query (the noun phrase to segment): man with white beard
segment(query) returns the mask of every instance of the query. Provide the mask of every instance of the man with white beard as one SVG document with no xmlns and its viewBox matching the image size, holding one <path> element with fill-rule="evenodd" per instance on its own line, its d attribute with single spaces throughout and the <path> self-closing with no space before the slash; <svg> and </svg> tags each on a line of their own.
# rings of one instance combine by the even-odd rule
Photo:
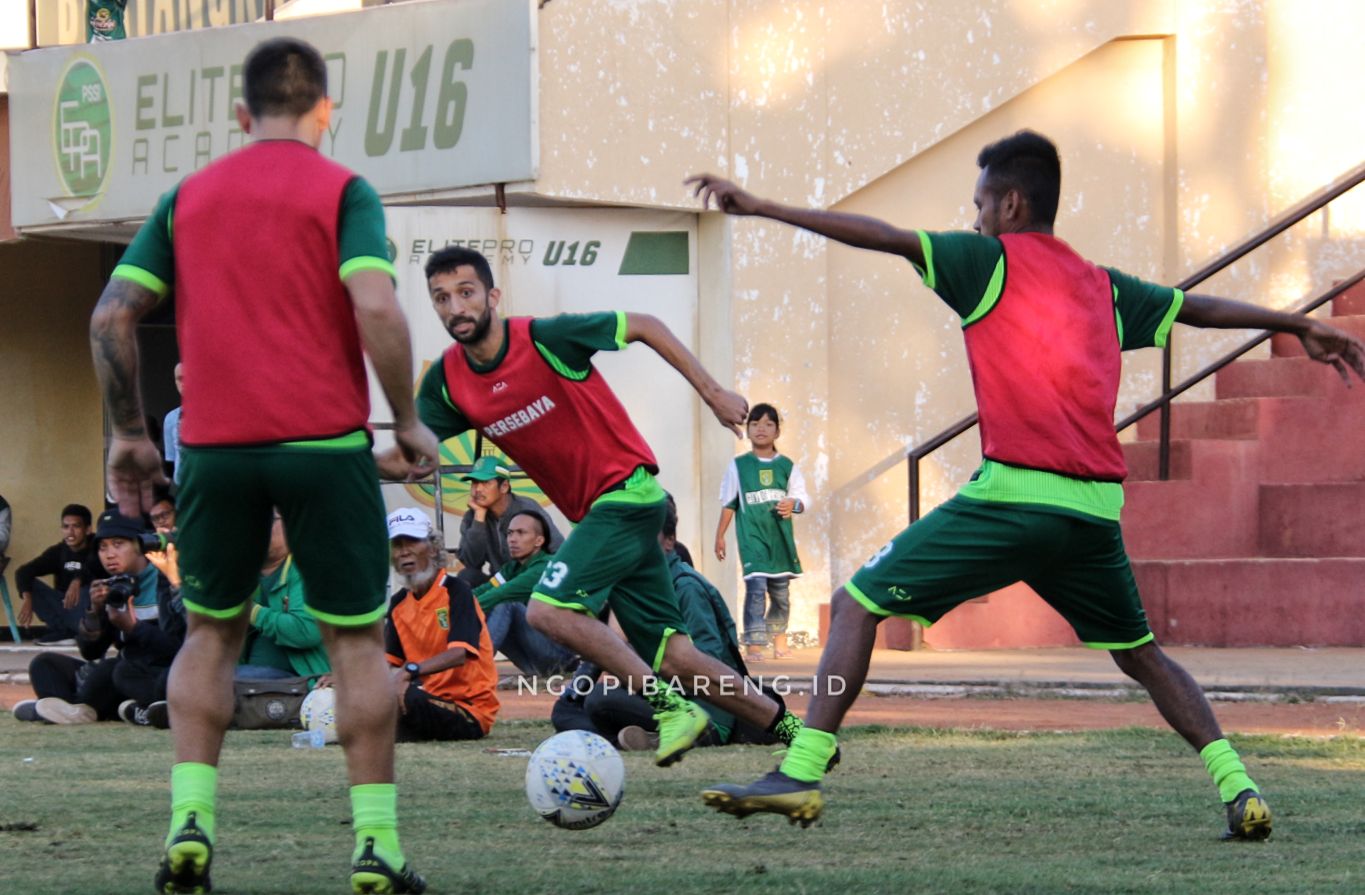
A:
<svg viewBox="0 0 1365 895">
<path fill-rule="evenodd" d="M 482 611 L 469 586 L 446 570 L 447 554 L 424 511 L 414 508 L 401 508 L 389 514 L 387 520 L 393 567 L 403 587 L 392 599 L 384 627 L 385 649 L 399 711 L 397 735 L 398 741 L 480 739 L 489 732 L 499 709 L 494 651 Z"/>
</svg>

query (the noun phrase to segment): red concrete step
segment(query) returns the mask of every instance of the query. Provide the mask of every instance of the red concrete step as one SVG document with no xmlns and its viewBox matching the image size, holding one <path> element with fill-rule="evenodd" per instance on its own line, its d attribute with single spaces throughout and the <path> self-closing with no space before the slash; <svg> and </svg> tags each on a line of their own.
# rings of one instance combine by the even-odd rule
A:
<svg viewBox="0 0 1365 895">
<path fill-rule="evenodd" d="M 1302 559 L 1274 558 L 1221 560 L 1150 560 L 1134 562 L 1134 570 L 1153 629 L 1161 643 L 1218 646 L 1364 646 L 1365 638 L 1365 558 Z"/>
<path fill-rule="evenodd" d="M 1122 443 L 1121 445 L 1128 470 L 1127 482 L 1159 480 L 1159 440 Z M 1170 441 L 1169 478 L 1173 480 L 1187 480 L 1192 478 L 1193 462 L 1193 442 L 1187 439 Z"/>
<path fill-rule="evenodd" d="M 1255 452 L 1259 449 L 1256 440 L 1236 439 L 1172 439 L 1170 446 L 1169 479 L 1174 480 L 1202 479 L 1206 477 L 1221 479 L 1229 477 L 1245 478 L 1254 472 L 1256 461 Z M 1121 445 L 1129 469 L 1127 482 L 1159 481 L 1159 440 L 1125 443 Z"/>
<path fill-rule="evenodd" d="M 1135 559 L 1201 559 L 1219 557 L 1252 557 L 1258 554 L 1260 485 L 1255 475 L 1255 463 L 1249 460 L 1240 479 L 1231 466 L 1222 470 L 1225 477 L 1220 480 L 1137 481 L 1125 484 L 1125 503 L 1121 523 L 1125 545 L 1130 556 Z"/>
<path fill-rule="evenodd" d="M 1208 438 L 1231 439 L 1248 439 L 1257 437 L 1260 408 L 1259 399 L 1244 398 L 1202 402 L 1178 402 L 1173 405 L 1171 417 L 1171 439 Z M 1137 423 L 1137 436 L 1139 440 L 1156 440 L 1160 434 L 1160 419 L 1158 413 L 1152 412 Z"/>
<path fill-rule="evenodd" d="M 1272 483 L 1305 483 L 1343 481 L 1365 481 L 1365 400 L 1360 399 L 1365 392 L 1365 385 L 1357 384 L 1353 390 L 1337 384 L 1335 397 L 1318 399 L 1304 398 L 1260 399 L 1262 406 L 1258 420 L 1261 437 L 1261 448 L 1259 452 L 1260 481 Z"/>
<path fill-rule="evenodd" d="M 1299 483 L 1365 480 L 1365 398 L 1365 384 L 1349 389 L 1338 383 L 1334 394 L 1320 398 L 1305 397 L 1241 398 L 1215 401 L 1176 403 L 1172 416 L 1172 439 L 1196 439 L 1243 440 L 1260 439 L 1260 481 Z M 1143 440 L 1154 440 L 1159 432 L 1159 420 L 1153 414 L 1138 423 L 1138 437 Z"/>
<path fill-rule="evenodd" d="M 1365 557 L 1365 482 L 1337 482 L 1333 483 L 1263 485 L 1261 489 L 1259 546 L 1261 554 L 1271 557 Z M 1365 595 L 1365 582 L 1361 582 L 1361 591 Z"/>
<path fill-rule="evenodd" d="M 1297 337 L 1283 333 L 1276 333 L 1271 337 L 1272 353 L 1275 357 L 1302 357 L 1306 355 Z M 1357 314 L 1346 316 L 1332 316 L 1329 321 L 1333 326 L 1346 331 L 1354 335 L 1358 338 L 1365 338 L 1365 315 Z"/>
<path fill-rule="evenodd" d="M 923 633 L 923 643 L 933 649 L 1005 649 L 1054 646 L 1076 646 L 1080 643 L 1068 623 L 1024 583 L 1016 583 L 1001 590 L 958 606 Z"/>
<path fill-rule="evenodd" d="M 1265 397 L 1358 397 L 1365 400 L 1365 389 L 1345 389 L 1338 374 L 1332 367 L 1301 356 L 1297 357 L 1280 357 L 1263 360 L 1242 360 L 1229 365 L 1215 375 L 1217 399 Z"/>
<path fill-rule="evenodd" d="M 1337 317 L 1359 315 L 1365 315 L 1365 280 L 1345 292 L 1332 301 L 1332 316 Z"/>
</svg>

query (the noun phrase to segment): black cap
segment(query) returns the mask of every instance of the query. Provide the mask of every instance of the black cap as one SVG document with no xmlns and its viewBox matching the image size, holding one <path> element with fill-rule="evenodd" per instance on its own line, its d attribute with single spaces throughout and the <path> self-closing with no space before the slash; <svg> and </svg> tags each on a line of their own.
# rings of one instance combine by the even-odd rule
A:
<svg viewBox="0 0 1365 895">
<path fill-rule="evenodd" d="M 104 511 L 98 518 L 94 540 L 97 542 L 103 539 L 113 537 L 124 538 L 135 541 L 139 541 L 141 535 L 147 530 L 141 519 L 133 519 L 121 514 L 116 510 L 112 509 Z"/>
</svg>

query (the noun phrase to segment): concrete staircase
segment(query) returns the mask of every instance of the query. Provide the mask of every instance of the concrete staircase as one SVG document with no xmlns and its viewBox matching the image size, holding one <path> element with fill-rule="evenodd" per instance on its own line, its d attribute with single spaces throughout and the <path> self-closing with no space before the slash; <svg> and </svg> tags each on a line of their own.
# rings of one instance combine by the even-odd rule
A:
<svg viewBox="0 0 1365 895">
<path fill-rule="evenodd" d="M 1129 468 L 1123 523 L 1125 541 L 1154 631 L 1162 643 L 1222 646 L 1365 646 L 1365 383 L 1348 389 L 1332 369 L 1307 359 L 1295 338 L 1276 335 L 1270 360 L 1240 360 L 1216 374 L 1216 401 L 1175 403 L 1172 414 L 1171 479 L 1158 482 L 1159 418 L 1153 414 L 1138 424 L 1136 441 L 1123 445 Z M 959 607 L 923 634 L 924 644 L 936 649 L 981 649 L 1078 645 L 1068 625 L 1022 582 Z M 1365 338 L 1365 284 L 1335 300 L 1332 323 Z M 914 634 L 909 623 L 893 619 L 879 627 L 885 646 L 908 649 Z"/>
<path fill-rule="evenodd" d="M 1240 360 L 1216 374 L 1216 401 L 1176 403 L 1172 415 L 1170 481 L 1157 481 L 1159 421 L 1155 413 L 1138 424 L 1138 441 L 1123 446 L 1130 470 L 1123 524 L 1125 539 L 1154 631 L 1163 643 L 1223 646 L 1365 646 L 1365 384 L 1348 390 L 1333 369 L 1307 359 L 1296 338 L 1275 335 L 1270 360 Z M 1333 302 L 1333 324 L 1365 338 L 1365 288 L 1358 286 Z"/>
</svg>

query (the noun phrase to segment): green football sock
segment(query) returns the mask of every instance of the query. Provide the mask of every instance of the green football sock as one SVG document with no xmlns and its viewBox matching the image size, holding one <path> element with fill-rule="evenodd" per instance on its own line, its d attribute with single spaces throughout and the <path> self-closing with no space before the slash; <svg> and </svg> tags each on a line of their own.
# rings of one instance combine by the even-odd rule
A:
<svg viewBox="0 0 1365 895">
<path fill-rule="evenodd" d="M 796 780 L 809 783 L 817 783 L 823 778 L 827 766 L 837 747 L 837 739 L 833 734 L 806 726 L 802 728 L 792 741 L 780 768 L 782 773 Z"/>
<path fill-rule="evenodd" d="M 358 858 L 362 852 L 366 838 L 374 838 L 376 855 L 385 861 L 395 870 L 401 870 L 405 864 L 398 838 L 396 809 L 397 803 L 396 785 L 391 783 L 353 785 L 350 790 L 356 846 L 353 858 Z"/>
<path fill-rule="evenodd" d="M 1245 789 L 1260 790 L 1248 775 L 1239 755 L 1226 739 L 1220 739 L 1210 743 L 1200 751 L 1200 756 L 1219 790 L 1221 800 L 1226 803 L 1232 802 Z"/>
<path fill-rule="evenodd" d="M 189 812 L 195 812 L 196 824 L 210 841 L 214 839 L 217 768 L 211 765 L 193 762 L 183 762 L 173 765 L 171 774 L 172 814 L 167 846 L 185 825 Z"/>
</svg>

